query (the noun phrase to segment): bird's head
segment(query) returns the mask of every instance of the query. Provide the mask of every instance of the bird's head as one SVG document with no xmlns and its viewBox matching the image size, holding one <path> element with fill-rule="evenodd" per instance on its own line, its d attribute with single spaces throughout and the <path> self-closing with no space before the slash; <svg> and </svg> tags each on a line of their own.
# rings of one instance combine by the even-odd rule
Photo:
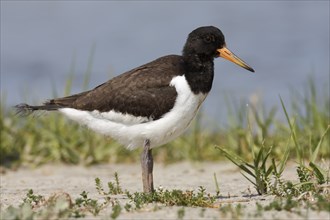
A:
<svg viewBox="0 0 330 220">
<path fill-rule="evenodd" d="M 189 34 L 185 45 L 183 49 L 183 57 L 195 56 L 197 55 L 200 59 L 207 60 L 213 60 L 214 58 L 221 57 L 230 61 L 252 72 L 255 72 L 251 67 L 238 57 L 226 47 L 225 38 L 222 32 L 218 28 L 211 26 L 207 26 L 203 27 L 200 27 L 194 30 Z"/>
</svg>

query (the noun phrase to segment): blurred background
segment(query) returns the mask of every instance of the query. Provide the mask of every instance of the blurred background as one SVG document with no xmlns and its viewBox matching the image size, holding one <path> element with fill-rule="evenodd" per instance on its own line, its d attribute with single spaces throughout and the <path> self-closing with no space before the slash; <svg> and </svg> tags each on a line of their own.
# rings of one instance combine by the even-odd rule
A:
<svg viewBox="0 0 330 220">
<path fill-rule="evenodd" d="M 215 59 L 215 79 L 212 90 L 203 107 L 204 113 L 217 124 L 225 123 L 226 107 L 225 96 L 246 100 L 245 102 L 262 100 L 266 107 L 280 106 L 279 94 L 284 101 L 290 98 L 290 89 L 303 90 L 309 75 L 313 76 L 318 89 L 329 83 L 329 1 L 208 1 L 183 1 L 179 2 L 165 1 L 155 2 L 145 1 L 1 1 L 1 103 L 9 107 L 22 102 L 37 104 L 53 97 L 55 87 L 58 96 L 62 96 L 69 72 L 74 72 L 74 80 L 71 93 L 81 92 L 84 76 L 91 56 L 93 60 L 92 73 L 88 86 L 91 89 L 112 77 L 165 55 L 172 54 L 180 54 L 188 34 L 194 29 L 200 26 L 211 25 L 216 26 L 222 30 L 226 38 L 227 46 L 235 53 L 255 69 L 256 73 L 251 73 L 223 59 Z"/>
</svg>

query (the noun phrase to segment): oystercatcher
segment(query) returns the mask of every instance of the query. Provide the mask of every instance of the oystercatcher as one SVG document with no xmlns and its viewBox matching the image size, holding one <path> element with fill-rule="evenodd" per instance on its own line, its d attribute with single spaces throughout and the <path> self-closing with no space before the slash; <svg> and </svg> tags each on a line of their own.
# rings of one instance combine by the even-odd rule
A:
<svg viewBox="0 0 330 220">
<path fill-rule="evenodd" d="M 130 149 L 143 147 L 141 158 L 143 189 L 146 193 L 154 191 L 153 182 L 153 165 L 152 148 L 162 145 L 174 139 L 184 132 L 191 122 L 211 89 L 214 75 L 214 58 L 222 57 L 254 73 L 252 68 L 239 58 L 226 47 L 224 34 L 217 28 L 212 26 L 198 27 L 189 34 L 181 55 L 170 55 L 162 57 L 115 77 L 91 90 L 65 97 L 48 100 L 43 105 L 33 106 L 26 104 L 20 104 L 16 106 L 18 113 L 28 114 L 38 110 L 51 111 L 59 111 L 69 118 L 88 127 L 94 131 L 113 138 Z"/>
</svg>

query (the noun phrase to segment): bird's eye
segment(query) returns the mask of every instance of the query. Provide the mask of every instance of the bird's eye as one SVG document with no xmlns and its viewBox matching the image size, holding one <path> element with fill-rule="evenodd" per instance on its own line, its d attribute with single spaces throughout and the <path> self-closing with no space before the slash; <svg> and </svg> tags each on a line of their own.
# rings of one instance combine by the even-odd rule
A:
<svg viewBox="0 0 330 220">
<path fill-rule="evenodd" d="M 214 36 L 212 35 L 207 35 L 204 37 L 204 41 L 207 43 L 210 43 L 214 41 Z"/>
</svg>

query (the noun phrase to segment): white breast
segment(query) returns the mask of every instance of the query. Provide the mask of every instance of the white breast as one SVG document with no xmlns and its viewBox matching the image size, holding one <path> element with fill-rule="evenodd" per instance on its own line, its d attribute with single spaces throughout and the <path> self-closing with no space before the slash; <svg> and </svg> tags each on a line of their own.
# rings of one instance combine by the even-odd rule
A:
<svg viewBox="0 0 330 220">
<path fill-rule="evenodd" d="M 86 125 L 93 130 L 97 132 L 111 137 L 131 149 L 141 146 L 142 147 L 145 140 L 149 138 L 151 147 L 154 147 L 162 145 L 174 139 L 184 132 L 196 114 L 201 104 L 205 99 L 207 95 L 202 93 L 197 95 L 192 92 L 184 76 L 178 76 L 173 78 L 170 85 L 175 87 L 178 94 L 174 107 L 160 119 L 154 121 L 146 117 L 136 117 L 128 114 L 124 114 L 112 111 L 105 113 L 101 113 L 97 111 L 92 112 L 73 109 L 74 108 L 64 108 L 59 110 L 68 117 L 82 124 Z"/>
</svg>

